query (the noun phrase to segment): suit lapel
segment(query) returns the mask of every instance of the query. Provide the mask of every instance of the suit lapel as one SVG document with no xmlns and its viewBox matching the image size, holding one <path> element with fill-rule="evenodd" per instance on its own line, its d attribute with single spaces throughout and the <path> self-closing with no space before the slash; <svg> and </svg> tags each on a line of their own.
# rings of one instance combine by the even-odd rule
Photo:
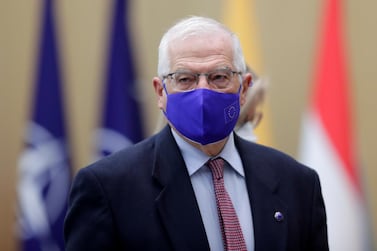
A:
<svg viewBox="0 0 377 251">
<path fill-rule="evenodd" d="M 162 223 L 166 229 L 175 250 L 209 250 L 209 247 L 199 209 L 187 170 L 185 166 L 184 161 L 171 133 L 169 127 L 166 127 L 160 134 L 156 140 L 156 153 L 154 170 L 153 175 L 161 186 L 161 191 L 156 200 L 156 206 L 160 215 Z"/>
<path fill-rule="evenodd" d="M 249 144 L 235 136 L 235 142 L 241 157 L 245 171 L 246 181 L 252 210 L 255 244 L 255 250 L 286 250 L 286 244 L 288 220 L 288 211 L 287 207 L 278 195 L 279 185 L 279 179 L 278 175 L 270 166 L 263 156 L 263 152 L 259 152 Z"/>
<path fill-rule="evenodd" d="M 156 149 L 153 176 L 161 186 L 161 191 L 156 199 L 156 206 L 164 226 L 175 250 L 209 250 L 209 246 L 204 227 L 187 170 L 185 166 L 184 161 L 168 126 L 157 136 L 156 143 Z M 255 157 L 263 154 L 235 135 L 235 142 L 241 157 L 245 170 L 246 179 L 252 211 L 255 243 L 255 250 L 286 250 L 286 244 L 288 220 L 288 208 L 278 195 L 279 185 L 279 181 L 278 174 L 271 168 L 269 163 L 262 157 Z M 279 213 L 285 217 L 280 222 L 277 218 Z"/>
</svg>

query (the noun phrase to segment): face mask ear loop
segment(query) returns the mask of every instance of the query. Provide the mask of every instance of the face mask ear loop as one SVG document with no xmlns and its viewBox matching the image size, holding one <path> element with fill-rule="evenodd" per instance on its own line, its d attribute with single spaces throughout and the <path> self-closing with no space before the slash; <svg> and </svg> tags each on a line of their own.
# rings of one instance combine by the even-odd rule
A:
<svg viewBox="0 0 377 251">
<path fill-rule="evenodd" d="M 169 94 L 167 90 L 166 85 L 164 81 L 162 81 L 163 87 L 163 88 L 165 91 L 166 95 L 170 95 Z"/>
<path fill-rule="evenodd" d="M 167 90 L 166 85 L 164 81 L 162 81 L 163 89 L 164 89 L 167 96 L 169 95 L 168 91 Z M 166 111 L 163 109 L 161 109 L 166 119 L 168 119 L 168 117 Z"/>
<path fill-rule="evenodd" d="M 242 88 L 242 84 L 240 84 L 238 91 L 238 96 L 240 93 Z"/>
</svg>

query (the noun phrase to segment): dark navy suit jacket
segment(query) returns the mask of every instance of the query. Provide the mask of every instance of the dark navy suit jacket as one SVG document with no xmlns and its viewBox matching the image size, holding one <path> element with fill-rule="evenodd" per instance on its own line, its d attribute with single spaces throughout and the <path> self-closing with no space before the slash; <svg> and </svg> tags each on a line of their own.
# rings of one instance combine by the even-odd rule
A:
<svg viewBox="0 0 377 251">
<path fill-rule="evenodd" d="M 103 250 L 162 250 L 196 251 L 210 250 L 197 202 L 184 161 L 168 125 L 159 133 L 150 138 L 101 160 L 79 171 L 74 180 L 69 200 L 69 207 L 65 222 L 66 251 Z M 276 150 L 246 141 L 234 134 L 236 147 L 242 159 L 252 212 L 255 236 L 255 251 L 290 250 L 317 251 L 328 250 L 326 218 L 325 209 L 318 176 L 315 171 L 300 164 L 288 156 Z M 275 216 L 276 211 L 284 215 L 282 220 L 278 221 Z"/>
</svg>

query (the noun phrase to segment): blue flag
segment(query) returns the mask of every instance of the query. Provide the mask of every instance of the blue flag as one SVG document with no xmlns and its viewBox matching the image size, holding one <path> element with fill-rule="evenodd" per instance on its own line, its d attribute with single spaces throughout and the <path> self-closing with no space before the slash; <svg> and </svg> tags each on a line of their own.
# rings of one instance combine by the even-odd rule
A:
<svg viewBox="0 0 377 251">
<path fill-rule="evenodd" d="M 114 3 L 113 17 L 109 45 L 109 52 L 106 73 L 104 96 L 104 104 L 102 112 L 102 119 L 100 127 L 96 132 L 96 157 L 100 158 L 119 150 L 124 147 L 142 140 L 143 132 L 138 101 L 138 95 L 135 88 L 135 72 L 130 44 L 129 33 L 126 16 L 128 8 L 125 0 L 116 0 Z"/>
<path fill-rule="evenodd" d="M 64 250 L 63 235 L 63 223 L 66 210 L 66 204 L 71 178 L 71 171 L 68 158 L 64 121 L 64 109 L 62 100 L 61 83 L 58 61 L 58 55 L 54 28 L 53 5 L 52 0 L 45 0 L 41 29 L 41 33 L 34 93 L 34 99 L 30 119 L 27 126 L 25 141 L 25 147 L 19 162 L 19 173 L 20 177 L 18 189 L 19 205 L 19 230 L 22 250 L 30 251 L 43 250 L 49 251 Z"/>
</svg>

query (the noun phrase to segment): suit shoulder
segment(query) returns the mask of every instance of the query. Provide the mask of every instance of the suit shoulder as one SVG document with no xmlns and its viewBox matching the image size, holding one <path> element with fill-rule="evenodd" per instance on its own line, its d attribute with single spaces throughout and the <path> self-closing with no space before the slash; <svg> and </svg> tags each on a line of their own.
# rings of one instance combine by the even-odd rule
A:
<svg viewBox="0 0 377 251">
<path fill-rule="evenodd" d="M 121 150 L 103 158 L 94 162 L 91 164 L 83 168 L 84 169 L 94 173 L 95 174 L 116 173 L 120 171 L 124 172 L 133 166 L 142 166 L 149 161 L 152 161 L 154 152 L 154 146 L 155 142 L 154 137 L 151 137 L 133 145 L 131 145 Z"/>
<path fill-rule="evenodd" d="M 237 144 L 239 145 L 239 150 L 241 154 L 247 156 L 246 158 L 249 159 L 250 163 L 254 163 L 260 166 L 267 167 L 275 170 L 281 172 L 289 172 L 300 173 L 310 175 L 316 174 L 316 171 L 310 167 L 304 165 L 291 156 L 277 149 L 267 146 L 251 142 L 241 139 L 239 139 Z"/>
</svg>

